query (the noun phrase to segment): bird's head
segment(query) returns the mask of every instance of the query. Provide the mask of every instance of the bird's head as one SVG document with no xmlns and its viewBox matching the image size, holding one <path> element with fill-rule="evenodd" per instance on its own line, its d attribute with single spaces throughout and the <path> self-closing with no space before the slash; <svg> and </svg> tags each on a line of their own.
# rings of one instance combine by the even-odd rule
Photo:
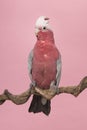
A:
<svg viewBox="0 0 87 130">
<path fill-rule="evenodd" d="M 49 18 L 45 16 L 41 16 L 36 20 L 35 29 L 35 33 L 37 37 L 38 40 L 44 40 L 42 41 L 47 40 L 51 40 L 49 39 L 53 38 L 53 33 L 50 28 L 49 25 Z"/>
</svg>

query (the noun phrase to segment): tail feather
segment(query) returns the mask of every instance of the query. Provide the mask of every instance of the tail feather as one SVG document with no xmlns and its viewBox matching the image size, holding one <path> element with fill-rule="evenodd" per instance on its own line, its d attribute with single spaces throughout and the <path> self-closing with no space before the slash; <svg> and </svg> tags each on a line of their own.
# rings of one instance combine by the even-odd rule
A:
<svg viewBox="0 0 87 130">
<path fill-rule="evenodd" d="M 51 104 L 50 100 L 47 100 L 47 101 L 45 105 L 43 105 L 41 101 L 42 97 L 43 96 L 34 95 L 32 100 L 28 111 L 31 112 L 35 113 L 42 112 L 47 115 L 49 115 L 51 108 L 50 104 Z"/>
</svg>

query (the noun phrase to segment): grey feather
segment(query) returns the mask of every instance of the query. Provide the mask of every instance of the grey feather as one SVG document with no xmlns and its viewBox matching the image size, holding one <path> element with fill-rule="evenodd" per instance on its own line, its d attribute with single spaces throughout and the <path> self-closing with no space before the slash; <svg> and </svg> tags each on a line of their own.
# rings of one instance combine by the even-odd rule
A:
<svg viewBox="0 0 87 130">
<path fill-rule="evenodd" d="M 32 82 L 32 66 L 33 54 L 33 50 L 32 50 L 29 55 L 28 60 L 28 65 L 29 75 Z"/>
<path fill-rule="evenodd" d="M 62 63 L 61 60 L 61 54 L 59 58 L 57 61 L 57 70 L 56 77 L 56 81 L 52 81 L 50 85 L 50 88 L 55 88 L 53 87 L 57 88 L 59 85 L 60 80 L 61 76 Z"/>
<path fill-rule="evenodd" d="M 58 87 L 60 81 L 61 75 L 62 64 L 61 59 L 61 54 L 59 58 L 57 61 L 57 70 L 56 79 L 56 83 L 57 81 L 56 86 Z"/>
</svg>

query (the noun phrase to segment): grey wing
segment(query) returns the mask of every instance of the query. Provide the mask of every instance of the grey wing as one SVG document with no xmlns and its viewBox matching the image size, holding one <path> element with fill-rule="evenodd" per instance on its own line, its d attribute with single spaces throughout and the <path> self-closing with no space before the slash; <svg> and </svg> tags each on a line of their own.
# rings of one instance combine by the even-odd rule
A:
<svg viewBox="0 0 87 130">
<path fill-rule="evenodd" d="M 61 76 L 62 63 L 61 60 L 61 54 L 59 58 L 57 61 L 57 67 L 56 80 L 51 82 L 50 87 L 50 88 L 54 88 L 54 85 L 56 89 L 59 85 L 60 80 Z"/>
<path fill-rule="evenodd" d="M 61 60 L 61 54 L 59 58 L 57 61 L 57 69 L 56 80 L 56 84 L 55 84 L 57 88 L 59 85 L 59 84 L 61 76 L 62 63 Z"/>
<path fill-rule="evenodd" d="M 32 67 L 33 55 L 33 50 L 32 50 L 29 55 L 28 60 L 28 67 L 29 75 L 32 82 Z"/>
</svg>

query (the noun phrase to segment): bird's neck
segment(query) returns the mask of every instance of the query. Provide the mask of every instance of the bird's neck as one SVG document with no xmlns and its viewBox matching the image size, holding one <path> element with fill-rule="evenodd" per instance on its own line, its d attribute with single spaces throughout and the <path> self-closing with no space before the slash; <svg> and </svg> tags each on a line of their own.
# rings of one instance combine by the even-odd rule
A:
<svg viewBox="0 0 87 130">
<path fill-rule="evenodd" d="M 50 45 L 51 44 L 55 44 L 54 38 L 49 39 L 45 39 L 41 38 L 43 39 L 37 39 L 37 44 L 42 44 L 40 45 L 45 44 L 47 45 L 48 43 Z"/>
</svg>

